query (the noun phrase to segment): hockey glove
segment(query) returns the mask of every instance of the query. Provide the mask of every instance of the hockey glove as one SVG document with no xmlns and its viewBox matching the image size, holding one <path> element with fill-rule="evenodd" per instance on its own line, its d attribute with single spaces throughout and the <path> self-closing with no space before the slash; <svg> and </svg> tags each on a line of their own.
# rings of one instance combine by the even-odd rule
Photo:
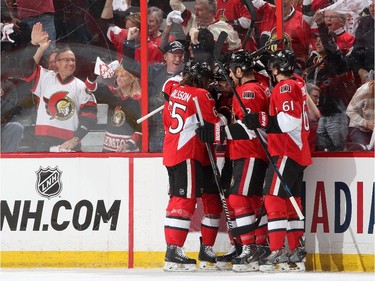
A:
<svg viewBox="0 0 375 281">
<path fill-rule="evenodd" d="M 261 112 L 257 113 L 249 113 L 244 116 L 242 120 L 242 123 L 244 123 L 248 129 L 253 130 L 257 128 L 263 128 L 265 129 L 267 133 L 283 133 L 278 123 L 278 121 L 277 116 L 270 116 L 265 112 Z"/>
<path fill-rule="evenodd" d="M 248 129 L 253 130 L 257 128 L 267 128 L 268 124 L 268 116 L 266 112 L 257 112 L 255 113 L 251 113 L 245 114 L 242 120 L 242 123 L 244 123 Z"/>
<path fill-rule="evenodd" d="M 218 123 L 215 124 L 208 122 L 205 121 L 204 125 L 197 128 L 195 131 L 198 137 L 202 142 L 209 143 L 221 143 L 224 139 L 224 132 L 221 128 L 222 126 Z"/>
</svg>

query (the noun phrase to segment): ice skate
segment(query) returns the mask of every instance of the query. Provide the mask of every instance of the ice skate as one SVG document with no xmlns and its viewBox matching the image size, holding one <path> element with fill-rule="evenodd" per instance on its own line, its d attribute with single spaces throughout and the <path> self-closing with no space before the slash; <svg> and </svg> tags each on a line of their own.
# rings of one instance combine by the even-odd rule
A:
<svg viewBox="0 0 375 281">
<path fill-rule="evenodd" d="M 199 267 L 200 269 L 209 270 L 217 270 L 216 263 L 216 255 L 213 250 L 212 246 L 208 246 L 202 243 L 202 239 L 200 236 L 200 249 L 198 257 L 199 263 Z"/>
<path fill-rule="evenodd" d="M 300 241 L 300 246 L 299 246 L 292 251 L 289 255 L 289 265 L 290 271 L 294 271 L 303 272 L 307 269 L 305 269 L 306 255 L 307 253 L 305 249 L 305 239 L 306 238 L 302 237 L 298 240 Z"/>
<path fill-rule="evenodd" d="M 288 264 L 289 260 L 286 249 L 284 247 L 280 249 L 273 251 L 266 257 L 261 260 L 259 260 L 259 270 L 263 272 L 280 272 L 289 271 L 289 267 Z"/>
<path fill-rule="evenodd" d="M 232 259 L 236 257 L 237 255 L 241 253 L 242 249 L 241 245 L 236 246 L 232 245 L 228 252 L 221 256 L 217 256 L 216 260 L 216 262 L 217 260 L 216 267 L 222 270 L 231 270 L 232 268 Z"/>
<path fill-rule="evenodd" d="M 166 271 L 178 272 L 179 271 L 195 271 L 196 269 L 196 261 L 195 259 L 191 259 L 187 257 L 182 248 L 176 245 L 172 245 L 168 244 L 166 253 L 165 258 L 165 264 L 163 270 Z"/>
<path fill-rule="evenodd" d="M 238 272 L 246 272 L 255 271 L 259 270 L 258 255 L 257 246 L 254 244 L 250 245 L 243 245 L 241 255 L 232 259 L 233 268 L 232 266 L 233 271 Z"/>
</svg>

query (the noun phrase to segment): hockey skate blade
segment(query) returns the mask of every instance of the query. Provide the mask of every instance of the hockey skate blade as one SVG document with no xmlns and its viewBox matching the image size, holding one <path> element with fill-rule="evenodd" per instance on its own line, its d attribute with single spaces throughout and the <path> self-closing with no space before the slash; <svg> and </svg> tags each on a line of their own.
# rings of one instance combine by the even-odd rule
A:
<svg viewBox="0 0 375 281">
<path fill-rule="evenodd" d="M 205 261 L 200 261 L 199 264 L 199 269 L 204 270 L 217 270 L 218 268 L 216 267 L 216 263 L 213 263 Z"/>
<path fill-rule="evenodd" d="M 298 262 L 294 263 L 290 263 L 288 264 L 289 266 L 289 270 L 292 272 L 304 272 L 306 271 L 305 264 L 304 262 Z"/>
<path fill-rule="evenodd" d="M 234 272 L 250 272 L 257 271 L 259 270 L 259 266 L 258 262 L 251 262 L 253 263 L 245 264 L 233 264 L 233 266 L 232 268 Z"/>
<path fill-rule="evenodd" d="M 262 272 L 270 273 L 273 272 L 287 272 L 289 271 L 289 267 L 287 263 L 278 263 L 280 264 L 270 265 L 260 265 L 259 270 Z"/>
<path fill-rule="evenodd" d="M 171 262 L 165 262 L 165 264 L 163 270 L 167 272 L 181 272 L 196 271 L 197 269 L 195 264 L 183 264 Z"/>
<path fill-rule="evenodd" d="M 219 261 L 216 263 L 216 267 L 220 270 L 232 270 L 232 264 L 231 262 L 227 262 Z"/>
</svg>

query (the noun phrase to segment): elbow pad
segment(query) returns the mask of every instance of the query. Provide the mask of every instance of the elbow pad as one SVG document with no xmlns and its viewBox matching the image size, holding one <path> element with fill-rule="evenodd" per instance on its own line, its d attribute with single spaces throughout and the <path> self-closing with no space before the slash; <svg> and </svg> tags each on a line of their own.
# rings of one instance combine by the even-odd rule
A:
<svg viewBox="0 0 375 281">
<path fill-rule="evenodd" d="M 266 127 L 266 132 L 269 133 L 283 133 L 278 123 L 277 116 L 268 116 L 268 123 Z"/>
</svg>

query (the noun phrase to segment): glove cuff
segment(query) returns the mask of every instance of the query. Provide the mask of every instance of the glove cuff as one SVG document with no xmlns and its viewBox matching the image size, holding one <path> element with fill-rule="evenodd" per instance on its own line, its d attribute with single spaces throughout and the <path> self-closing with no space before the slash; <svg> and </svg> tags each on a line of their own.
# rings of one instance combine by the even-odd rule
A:
<svg viewBox="0 0 375 281">
<path fill-rule="evenodd" d="M 267 128 L 268 124 L 268 114 L 265 112 L 259 112 L 259 123 L 262 128 Z"/>
<path fill-rule="evenodd" d="M 214 142 L 218 144 L 223 144 L 224 141 L 226 136 L 225 129 L 225 125 L 220 124 L 220 122 L 216 123 L 215 122 L 214 131 Z"/>
</svg>

